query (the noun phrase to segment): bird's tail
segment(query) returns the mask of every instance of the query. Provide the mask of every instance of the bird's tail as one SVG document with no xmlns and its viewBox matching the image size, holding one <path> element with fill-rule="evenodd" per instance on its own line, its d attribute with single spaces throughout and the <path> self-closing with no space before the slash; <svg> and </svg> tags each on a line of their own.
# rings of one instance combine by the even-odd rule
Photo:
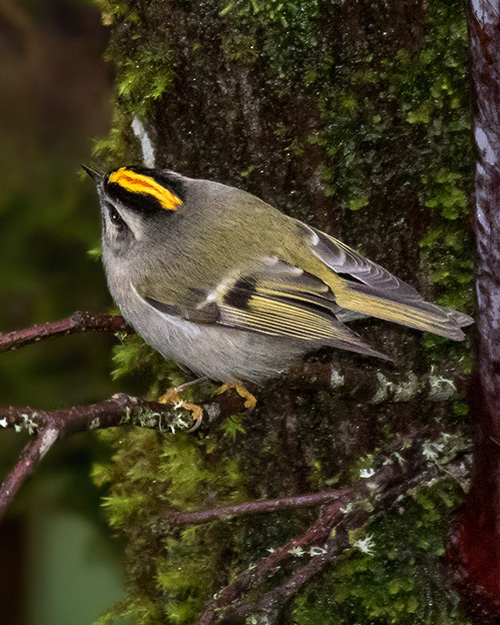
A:
<svg viewBox="0 0 500 625">
<path fill-rule="evenodd" d="M 336 301 L 342 308 L 404 325 L 418 330 L 430 332 L 457 341 L 462 341 L 466 337 L 460 328 L 472 324 L 474 320 L 466 314 L 430 303 L 418 297 L 413 297 L 394 299 L 384 293 L 364 284 L 346 280 L 342 289 L 336 291 Z"/>
</svg>

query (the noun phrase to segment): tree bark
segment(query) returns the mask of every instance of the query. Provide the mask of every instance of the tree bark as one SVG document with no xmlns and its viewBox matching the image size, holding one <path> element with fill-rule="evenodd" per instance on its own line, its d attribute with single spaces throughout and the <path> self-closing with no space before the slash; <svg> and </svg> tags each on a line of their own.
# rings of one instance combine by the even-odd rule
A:
<svg viewBox="0 0 500 625">
<path fill-rule="evenodd" d="M 475 227 L 477 243 L 477 287 L 478 309 L 477 325 L 479 333 L 476 373 L 470 388 L 471 404 L 477 427 L 475 462 L 471 488 L 457 542 L 466 577 L 464 581 L 466 594 L 474 597 L 473 603 L 477 605 L 479 595 L 482 609 L 500 616 L 500 218 L 500 3 L 486 0 L 471 0 L 469 31 L 473 81 L 475 93 L 474 135 L 477 152 L 475 179 Z M 482 611 L 480 617 L 483 624 L 486 615 Z"/>
</svg>

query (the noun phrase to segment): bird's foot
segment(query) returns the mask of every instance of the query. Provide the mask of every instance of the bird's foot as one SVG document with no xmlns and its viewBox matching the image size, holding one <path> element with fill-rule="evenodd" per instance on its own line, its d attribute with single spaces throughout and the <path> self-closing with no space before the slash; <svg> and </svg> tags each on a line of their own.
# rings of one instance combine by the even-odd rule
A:
<svg viewBox="0 0 500 625">
<path fill-rule="evenodd" d="M 257 403 L 256 397 L 245 388 L 241 385 L 232 383 L 224 383 L 221 387 L 220 386 L 215 394 L 221 394 L 231 389 L 233 389 L 245 400 L 244 405 L 246 409 L 250 411 L 254 409 Z"/>
<path fill-rule="evenodd" d="M 191 412 L 192 415 L 195 422 L 193 426 L 187 431 L 190 432 L 194 431 L 200 427 L 203 417 L 203 410 L 201 406 L 197 404 L 186 402 L 180 397 L 180 393 L 186 388 L 205 380 L 207 378 L 201 378 L 196 380 L 185 383 L 170 389 L 158 399 L 158 402 L 164 404 L 171 404 L 175 407 L 180 407 Z"/>
</svg>

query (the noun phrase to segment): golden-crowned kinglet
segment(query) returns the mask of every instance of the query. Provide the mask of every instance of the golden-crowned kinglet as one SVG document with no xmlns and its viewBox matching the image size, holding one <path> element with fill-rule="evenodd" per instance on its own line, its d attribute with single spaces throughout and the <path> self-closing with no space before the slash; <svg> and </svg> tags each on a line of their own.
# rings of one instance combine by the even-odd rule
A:
<svg viewBox="0 0 500 625">
<path fill-rule="evenodd" d="M 412 287 L 334 238 L 282 213 L 249 193 L 211 181 L 187 178 L 172 171 L 139 167 L 122 167 L 104 175 L 85 167 L 96 182 L 102 215 L 102 254 L 109 288 L 124 317 L 146 341 L 168 359 L 172 359 L 197 373 L 222 381 L 261 381 L 287 369 L 293 359 L 321 346 L 330 346 L 366 355 L 385 358 L 344 324 L 356 318 L 372 316 L 456 340 L 465 338 L 460 327 L 471 324 L 473 319 L 462 313 L 426 302 Z"/>
</svg>

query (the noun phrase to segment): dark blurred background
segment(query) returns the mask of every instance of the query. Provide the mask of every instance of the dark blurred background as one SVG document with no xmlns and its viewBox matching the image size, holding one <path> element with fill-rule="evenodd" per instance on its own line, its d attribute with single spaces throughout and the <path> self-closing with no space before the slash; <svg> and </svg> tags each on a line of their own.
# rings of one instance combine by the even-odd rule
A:
<svg viewBox="0 0 500 625">
<path fill-rule="evenodd" d="M 66 317 L 76 310 L 107 311 L 111 306 L 101 266 L 86 253 L 99 245 L 99 215 L 93 185 L 79 175 L 80 162 L 91 162 L 92 140 L 106 135 L 110 124 L 113 75 L 103 58 L 108 36 L 97 8 L 88 0 L 0 0 L 0 241 L 0 331 L 4 332 Z M 58 442 L 28 483 L 24 485 L 0 531 L 0 620 L 7 625 L 88 624 L 121 596 L 120 545 L 110 539 L 100 518 L 98 499 L 88 476 L 94 454 L 103 452 L 89 434 Z M 0 356 L 0 404 L 52 408 L 100 400 L 120 388 L 110 379 L 112 337 L 101 335 L 67 337 Z M 6 430 L 0 437 L 0 470 L 2 480 L 26 441 L 22 436 Z"/>
</svg>

